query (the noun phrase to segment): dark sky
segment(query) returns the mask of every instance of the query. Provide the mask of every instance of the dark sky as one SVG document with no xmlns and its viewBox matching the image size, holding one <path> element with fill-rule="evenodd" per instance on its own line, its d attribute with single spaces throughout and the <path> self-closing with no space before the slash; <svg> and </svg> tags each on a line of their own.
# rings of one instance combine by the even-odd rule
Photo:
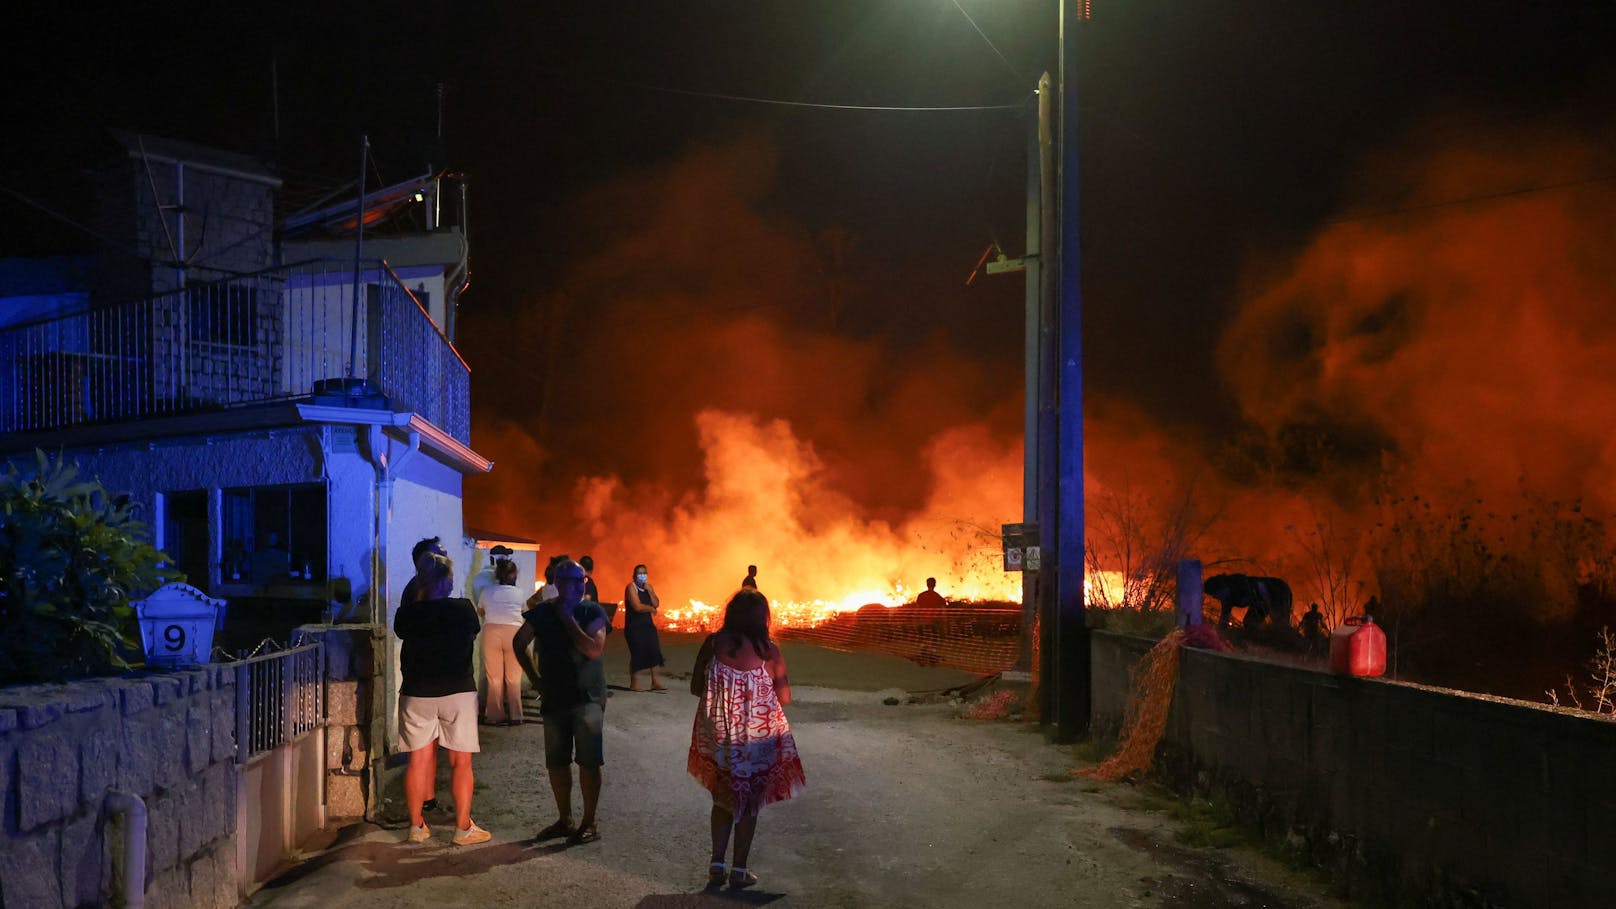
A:
<svg viewBox="0 0 1616 909">
<path fill-rule="evenodd" d="M 1021 252 L 1026 123 L 1019 111 L 921 112 L 825 110 L 673 94 L 656 88 L 814 103 L 914 107 L 1024 103 L 1039 71 L 1055 68 L 1056 6 L 1048 2 L 926 0 L 769 3 L 410 4 L 120 4 L 85 12 L 37 2 L 21 6 L 6 63 L 4 185 L 50 205 L 69 206 L 86 136 L 113 125 L 275 156 L 292 181 L 336 183 L 351 177 L 360 132 L 369 132 L 381 177 L 393 182 L 423 169 L 433 147 L 435 83 L 445 83 L 444 133 L 450 166 L 471 174 L 474 285 L 466 297 L 461 345 L 473 367 L 478 431 L 507 419 L 534 435 L 582 421 L 594 443 L 548 446 L 560 473 L 641 469 L 633 457 L 611 463 L 656 416 L 601 393 L 639 358 L 660 359 L 707 323 L 757 306 L 777 333 L 849 338 L 910 371 L 916 363 L 981 379 L 955 403 L 1013 431 L 1019 382 L 1021 285 L 1013 276 L 963 280 L 990 240 Z M 1449 122 L 1545 123 L 1608 143 L 1616 105 L 1616 2 L 1296 3 L 1099 0 L 1080 38 L 1086 372 L 1089 393 L 1132 400 L 1164 422 L 1212 426 L 1232 412 L 1211 352 L 1261 263 L 1295 255 L 1327 220 L 1398 207 L 1397 160 Z M 7 249 L 35 253 L 71 234 L 3 198 Z M 872 392 L 840 403 L 849 425 L 895 424 L 925 404 Z M 590 295 L 618 280 L 630 297 L 652 287 L 687 287 L 677 305 L 606 305 Z M 665 273 L 636 261 L 624 238 L 684 233 Z M 279 140 L 272 130 L 271 61 L 279 67 Z M 722 293 L 684 271 L 722 271 Z M 700 215 L 679 221 L 680 185 Z M 670 392 L 664 405 L 685 411 L 698 402 Z M 733 290 L 758 283 L 755 301 Z"/>
</svg>

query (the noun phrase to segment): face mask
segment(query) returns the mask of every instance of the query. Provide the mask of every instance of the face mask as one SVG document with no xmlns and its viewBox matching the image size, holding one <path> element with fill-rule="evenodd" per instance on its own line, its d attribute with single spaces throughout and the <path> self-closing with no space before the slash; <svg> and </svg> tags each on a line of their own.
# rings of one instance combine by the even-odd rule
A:
<svg viewBox="0 0 1616 909">
<path fill-rule="evenodd" d="M 647 582 L 649 576 L 645 573 L 638 573 L 634 575 L 635 583 L 643 585 Z"/>
</svg>

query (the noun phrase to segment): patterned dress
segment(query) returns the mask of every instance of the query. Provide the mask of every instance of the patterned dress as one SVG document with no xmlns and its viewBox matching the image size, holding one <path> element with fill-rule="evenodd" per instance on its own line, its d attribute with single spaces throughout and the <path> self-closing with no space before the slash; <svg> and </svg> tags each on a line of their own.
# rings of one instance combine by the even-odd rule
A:
<svg viewBox="0 0 1616 909">
<path fill-rule="evenodd" d="M 738 817 L 756 816 L 763 806 L 793 797 L 806 786 L 804 773 L 787 719 L 777 697 L 767 665 L 744 671 L 729 666 L 714 658 L 707 669 L 707 685 L 695 718 L 687 766 L 688 772 L 712 794 L 715 803 Z"/>
</svg>

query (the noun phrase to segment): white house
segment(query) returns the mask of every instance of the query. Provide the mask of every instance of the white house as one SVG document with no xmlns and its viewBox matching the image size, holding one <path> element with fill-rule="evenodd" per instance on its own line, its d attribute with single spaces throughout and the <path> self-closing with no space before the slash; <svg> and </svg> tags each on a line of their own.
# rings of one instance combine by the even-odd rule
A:
<svg viewBox="0 0 1616 909">
<path fill-rule="evenodd" d="M 433 174 L 365 196 L 365 226 L 404 214 L 416 218 L 414 227 L 355 248 L 356 198 L 277 221 L 275 171 L 249 157 L 155 137 L 119 133 L 102 182 L 104 247 L 92 256 L 0 262 L 0 459 L 32 459 L 32 449 L 60 450 L 114 490 L 127 490 L 142 504 L 157 541 L 194 586 L 231 603 L 221 644 L 241 648 L 331 613 L 388 624 L 412 569 L 410 550 L 421 537 L 438 536 L 467 576 L 480 555 L 462 517 L 462 480 L 493 465 L 470 447 L 470 372 L 446 332 L 467 269 L 463 227 L 438 219 L 444 175 Z"/>
</svg>

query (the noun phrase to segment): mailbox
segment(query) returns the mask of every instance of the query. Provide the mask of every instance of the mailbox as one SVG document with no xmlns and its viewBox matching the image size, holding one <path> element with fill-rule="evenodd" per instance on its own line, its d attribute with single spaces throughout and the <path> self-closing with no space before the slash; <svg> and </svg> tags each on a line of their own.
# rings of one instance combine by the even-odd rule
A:
<svg viewBox="0 0 1616 909">
<path fill-rule="evenodd" d="M 193 587 L 180 583 L 169 583 L 160 588 L 147 598 L 134 604 L 148 667 L 153 668 L 201 665 L 210 661 L 214 631 L 223 613 L 225 601 L 212 599 Z"/>
</svg>

